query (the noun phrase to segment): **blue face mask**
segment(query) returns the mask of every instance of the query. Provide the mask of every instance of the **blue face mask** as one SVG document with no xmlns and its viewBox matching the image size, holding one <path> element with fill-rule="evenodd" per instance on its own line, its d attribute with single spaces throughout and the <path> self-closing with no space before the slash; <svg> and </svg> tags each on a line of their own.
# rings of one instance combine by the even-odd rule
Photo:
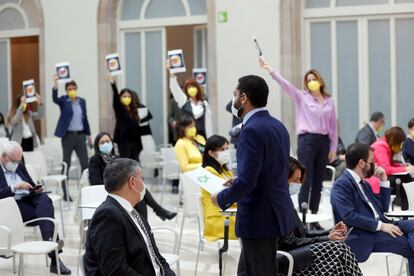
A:
<svg viewBox="0 0 414 276">
<path fill-rule="evenodd" d="M 289 183 L 289 190 L 290 196 L 294 195 L 298 193 L 299 193 L 301 186 L 301 184 L 299 183 Z"/>
<path fill-rule="evenodd" d="M 99 149 L 102 154 L 106 154 L 106 155 L 110 154 L 113 148 L 113 146 L 112 142 L 106 142 L 108 143 L 101 144 L 99 145 Z"/>
</svg>

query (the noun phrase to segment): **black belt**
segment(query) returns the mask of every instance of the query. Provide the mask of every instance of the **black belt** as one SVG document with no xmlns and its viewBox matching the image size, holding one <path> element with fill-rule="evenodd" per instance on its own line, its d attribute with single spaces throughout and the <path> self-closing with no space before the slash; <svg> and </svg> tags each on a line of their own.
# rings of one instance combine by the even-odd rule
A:
<svg viewBox="0 0 414 276">
<path fill-rule="evenodd" d="M 82 131 L 68 131 L 65 133 L 70 134 L 79 135 L 80 134 L 84 134 L 84 132 Z"/>
</svg>

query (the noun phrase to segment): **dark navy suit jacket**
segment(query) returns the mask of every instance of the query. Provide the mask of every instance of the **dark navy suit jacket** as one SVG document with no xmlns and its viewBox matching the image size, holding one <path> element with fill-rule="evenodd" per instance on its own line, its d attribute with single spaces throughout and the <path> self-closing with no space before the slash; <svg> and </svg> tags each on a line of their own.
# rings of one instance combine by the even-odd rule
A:
<svg viewBox="0 0 414 276">
<path fill-rule="evenodd" d="M 274 118 L 266 111 L 257 111 L 246 123 L 241 130 L 237 152 L 238 176 L 231 187 L 220 192 L 217 199 L 221 208 L 225 209 L 237 202 L 236 232 L 238 237 L 249 239 L 262 239 L 280 237 L 293 231 L 295 224 L 292 214 L 293 205 L 289 195 L 288 184 L 288 160 L 290 149 L 289 134 L 281 122 Z"/>
<path fill-rule="evenodd" d="M 0 199 L 8 197 L 12 197 L 15 195 L 14 194 L 11 189 L 8 185 L 3 170 L 0 165 Z M 28 173 L 24 165 L 20 164 L 19 163 L 18 169 L 17 167 L 16 173 L 21 177 L 23 181 L 30 183 L 34 188 L 35 184 Z"/>
<path fill-rule="evenodd" d="M 72 119 L 73 113 L 72 104 L 70 99 L 67 95 L 58 97 L 58 90 L 53 87 L 53 102 L 57 104 L 60 108 L 61 113 L 60 114 L 55 132 L 55 136 L 60 137 L 60 138 L 64 137 L 67 131 L 69 126 Z M 83 131 L 86 135 L 90 135 L 90 128 L 87 116 L 86 103 L 83 98 L 78 97 L 79 102 L 82 110 L 82 120 L 84 129 Z"/>
<path fill-rule="evenodd" d="M 331 191 L 331 204 L 333 209 L 335 222 L 343 221 L 349 227 L 355 227 L 352 231 L 345 242 L 350 246 L 356 257 L 359 262 L 363 262 L 367 260 L 375 244 L 375 235 L 378 222 L 375 218 L 373 213 L 351 174 L 346 170 L 343 175 L 335 182 Z M 365 188 L 364 192 L 376 210 L 382 222 L 388 223 L 391 221 L 384 217 L 383 213 L 388 211 L 391 189 L 382 187 L 378 196 L 374 194 L 369 184 L 365 181 Z"/>
</svg>

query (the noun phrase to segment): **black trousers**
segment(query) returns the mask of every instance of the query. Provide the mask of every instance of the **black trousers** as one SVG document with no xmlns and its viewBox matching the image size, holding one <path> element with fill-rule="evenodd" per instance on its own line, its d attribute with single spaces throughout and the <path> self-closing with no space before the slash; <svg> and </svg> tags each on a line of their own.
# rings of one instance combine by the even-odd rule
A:
<svg viewBox="0 0 414 276">
<path fill-rule="evenodd" d="M 82 172 L 88 168 L 88 157 L 86 145 L 86 134 L 76 134 L 68 133 L 61 140 L 63 152 L 63 160 L 68 166 L 68 173 L 71 163 L 71 158 L 74 150 L 79 160 Z"/>
<path fill-rule="evenodd" d="M 34 143 L 33 141 L 34 137 L 29 137 L 31 138 L 23 138 L 21 142 L 21 146 L 23 150 L 23 151 L 28 152 L 33 151 L 34 149 Z"/>
<path fill-rule="evenodd" d="M 264 239 L 245 239 L 241 238 L 242 247 L 237 271 L 237 276 L 272 276 L 277 275 L 277 266 L 276 253 L 278 245 L 278 238 Z"/>
<path fill-rule="evenodd" d="M 136 142 L 128 141 L 122 141 L 124 142 L 119 142 L 117 143 L 120 157 L 125 158 L 133 159 L 138 161 L 140 150 L 137 143 Z"/>
<path fill-rule="evenodd" d="M 306 176 L 304 184 L 301 187 L 298 198 L 300 207 L 303 202 L 308 203 L 309 208 L 313 213 L 317 213 L 321 197 L 322 184 L 328 159 L 330 145 L 330 141 L 328 135 L 306 133 L 298 136 L 298 148 L 297 152 L 299 160 L 306 169 Z"/>
<path fill-rule="evenodd" d="M 138 213 L 146 219 L 147 219 L 148 216 L 147 205 L 151 207 L 157 215 L 164 211 L 164 210 L 153 197 L 149 190 L 146 190 L 145 197 L 144 195 L 144 200 L 140 201 L 134 208 L 138 211 Z"/>
</svg>

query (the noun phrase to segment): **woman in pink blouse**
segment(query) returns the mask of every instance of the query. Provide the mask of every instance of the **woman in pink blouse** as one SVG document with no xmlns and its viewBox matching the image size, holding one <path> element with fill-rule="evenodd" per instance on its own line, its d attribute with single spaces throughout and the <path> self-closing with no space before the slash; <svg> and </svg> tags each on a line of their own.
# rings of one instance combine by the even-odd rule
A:
<svg viewBox="0 0 414 276">
<path fill-rule="evenodd" d="M 335 160 L 338 141 L 338 134 L 334 102 L 331 96 L 327 93 L 324 80 L 316 70 L 312 69 L 307 72 L 304 77 L 304 90 L 297 88 L 286 80 L 268 64 L 266 60 L 260 57 L 259 61 L 262 68 L 269 72 L 273 79 L 278 82 L 284 92 L 293 98 L 296 106 L 296 128 L 298 136 L 298 148 L 297 152 L 299 160 L 306 168 L 308 174 L 305 182 L 302 186 L 299 195 L 299 206 L 304 202 L 308 203 L 309 208 L 313 213 L 317 213 L 320 201 L 323 178 L 326 166 L 329 160 L 331 161 Z M 318 228 L 320 227 L 317 223 L 314 227 Z"/>
<path fill-rule="evenodd" d="M 398 177 L 403 182 L 411 182 L 414 171 L 414 166 L 410 165 L 406 166 L 404 164 L 393 162 L 393 156 L 401 152 L 403 144 L 406 138 L 404 131 L 401 127 L 391 127 L 384 132 L 384 137 L 379 139 L 371 145 L 371 146 L 374 151 L 374 155 L 375 165 L 384 168 L 387 176 L 398 175 Z M 404 210 L 408 209 L 408 200 L 405 192 L 402 186 L 396 187 L 395 186 L 395 181 L 391 181 L 397 177 L 390 177 L 391 186 L 396 190 L 397 197 L 401 197 L 401 209 Z M 379 193 L 380 188 L 378 179 L 371 177 L 368 181 L 371 185 L 374 193 Z M 401 190 L 398 189 L 401 187 Z"/>
</svg>

